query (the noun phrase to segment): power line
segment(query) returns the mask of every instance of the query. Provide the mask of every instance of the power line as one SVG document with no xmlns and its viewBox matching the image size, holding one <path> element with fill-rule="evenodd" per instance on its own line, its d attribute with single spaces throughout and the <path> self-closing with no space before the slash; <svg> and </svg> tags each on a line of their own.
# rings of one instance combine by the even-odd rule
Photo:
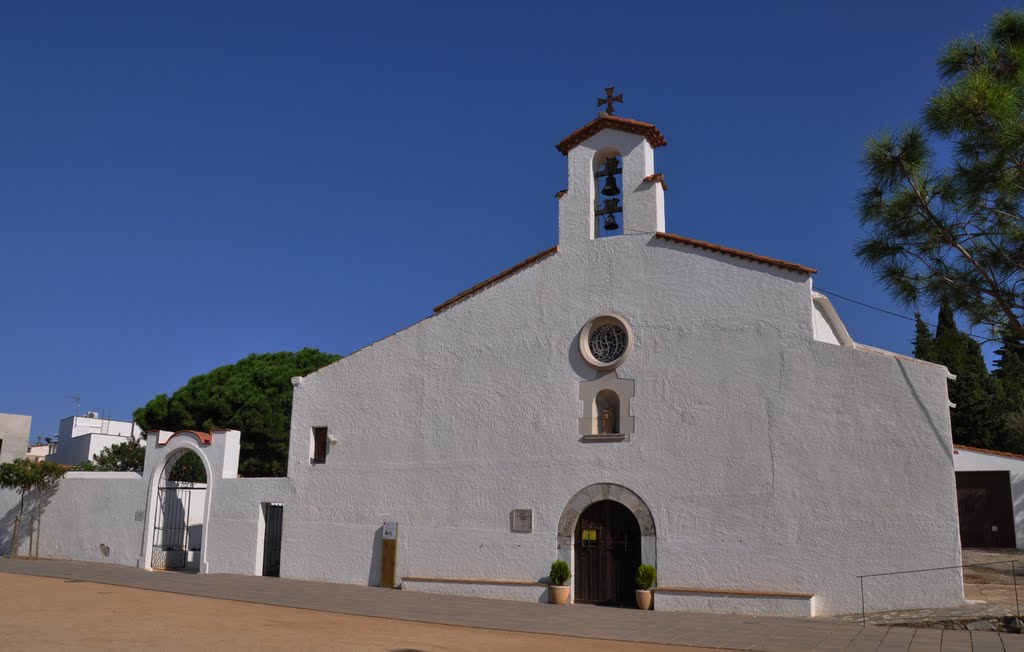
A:
<svg viewBox="0 0 1024 652">
<path fill-rule="evenodd" d="M 868 304 L 858 300 L 850 298 L 829 290 L 819 287 L 815 287 L 816 290 L 842 300 L 892 316 L 907 320 L 916 322 L 916 318 Z M 966 332 L 960 331 L 964 334 L 982 344 L 987 344 L 991 342 L 991 339 L 984 338 L 977 336 L 970 332 Z M 937 328 L 937 324 L 927 322 L 922 319 L 922 322 L 931 327 Z"/>
<path fill-rule="evenodd" d="M 896 317 L 910 321 L 916 321 L 915 318 L 881 308 L 850 298 L 829 290 L 819 287 L 814 288 L 821 292 L 852 303 Z M 937 325 L 926 322 L 923 322 L 930 326 L 934 327 Z"/>
</svg>

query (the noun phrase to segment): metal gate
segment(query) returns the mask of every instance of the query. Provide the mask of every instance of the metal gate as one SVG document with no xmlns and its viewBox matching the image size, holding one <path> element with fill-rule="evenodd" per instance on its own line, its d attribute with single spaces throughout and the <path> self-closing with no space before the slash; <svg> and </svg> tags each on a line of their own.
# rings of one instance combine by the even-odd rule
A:
<svg viewBox="0 0 1024 652">
<path fill-rule="evenodd" d="M 158 488 L 157 511 L 154 526 L 153 551 L 151 567 L 171 570 L 198 570 L 201 556 L 202 529 L 204 518 L 198 523 L 190 523 L 190 519 L 194 512 L 193 507 L 203 510 L 206 487 L 167 486 Z"/>
<path fill-rule="evenodd" d="M 264 539 L 263 576 L 280 577 L 280 567 L 281 545 L 283 525 L 283 503 L 264 503 L 266 529 Z"/>
</svg>

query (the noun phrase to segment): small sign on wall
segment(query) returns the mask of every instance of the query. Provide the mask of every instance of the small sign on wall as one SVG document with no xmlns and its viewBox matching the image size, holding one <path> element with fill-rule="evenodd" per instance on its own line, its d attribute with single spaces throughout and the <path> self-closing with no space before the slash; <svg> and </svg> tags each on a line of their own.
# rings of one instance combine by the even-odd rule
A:
<svg viewBox="0 0 1024 652">
<path fill-rule="evenodd" d="M 513 509 L 511 515 L 511 531 L 517 533 L 532 533 L 532 510 L 528 509 Z"/>
<path fill-rule="evenodd" d="M 145 514 L 144 510 L 139 510 L 135 512 L 134 516 L 134 520 L 138 522 L 140 522 L 144 521 L 145 515 Z"/>
<path fill-rule="evenodd" d="M 397 522 L 384 522 L 383 526 L 382 539 L 385 540 L 397 540 Z"/>
</svg>

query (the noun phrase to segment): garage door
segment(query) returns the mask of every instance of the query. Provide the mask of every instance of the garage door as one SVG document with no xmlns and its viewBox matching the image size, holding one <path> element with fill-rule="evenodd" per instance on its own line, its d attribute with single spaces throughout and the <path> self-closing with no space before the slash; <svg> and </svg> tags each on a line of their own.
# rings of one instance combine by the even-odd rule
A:
<svg viewBox="0 0 1024 652">
<path fill-rule="evenodd" d="M 1009 471 L 975 471 L 971 472 L 956 472 L 956 479 L 961 543 L 963 547 L 1000 548 L 1015 548 L 1016 544 L 1009 474 Z"/>
</svg>

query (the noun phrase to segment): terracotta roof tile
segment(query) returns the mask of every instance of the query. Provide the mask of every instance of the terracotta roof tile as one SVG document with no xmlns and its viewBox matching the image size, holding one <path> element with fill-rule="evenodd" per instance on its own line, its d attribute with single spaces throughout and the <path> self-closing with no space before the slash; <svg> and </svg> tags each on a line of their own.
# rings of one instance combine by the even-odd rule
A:
<svg viewBox="0 0 1024 652">
<path fill-rule="evenodd" d="M 611 129 L 644 136 L 653 148 L 664 146 L 667 142 L 655 125 L 640 121 L 602 113 L 594 120 L 580 128 L 561 141 L 556 147 L 563 155 L 567 155 L 572 148 L 604 129 Z"/>
<path fill-rule="evenodd" d="M 173 433 L 164 444 L 165 445 L 170 442 L 170 440 L 179 435 L 184 434 L 191 434 L 197 437 L 202 445 L 207 446 L 212 444 L 213 438 L 211 433 L 192 430 L 181 430 Z"/>
<path fill-rule="evenodd" d="M 435 313 L 439 313 L 454 304 L 480 291 L 549 256 L 557 252 L 559 247 L 554 246 L 535 255 L 485 280 L 462 292 L 450 299 L 440 304 L 433 309 Z"/>
<path fill-rule="evenodd" d="M 961 445 L 954 445 L 954 449 L 958 449 L 1005 457 L 1024 460 L 1024 455 L 1017 454 L 1006 452 Z"/>
<path fill-rule="evenodd" d="M 794 263 L 768 257 L 711 243 L 662 232 L 658 232 L 655 236 L 661 239 L 715 252 L 764 264 L 771 265 L 794 271 L 810 274 L 816 274 L 816 269 Z"/>
<path fill-rule="evenodd" d="M 645 177 L 644 181 L 648 183 L 660 183 L 665 191 L 667 191 L 667 184 L 662 173 L 656 173 Z"/>
</svg>

